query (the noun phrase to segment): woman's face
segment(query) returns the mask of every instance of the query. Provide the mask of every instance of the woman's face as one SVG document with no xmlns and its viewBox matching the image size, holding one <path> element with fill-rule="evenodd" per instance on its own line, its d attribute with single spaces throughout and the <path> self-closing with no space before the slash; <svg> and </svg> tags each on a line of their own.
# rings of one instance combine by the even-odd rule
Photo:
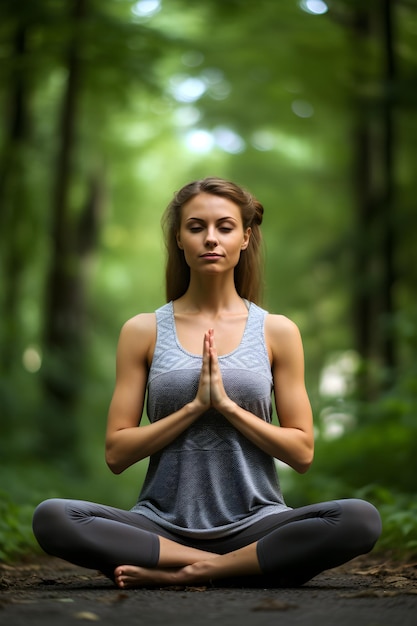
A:
<svg viewBox="0 0 417 626">
<path fill-rule="evenodd" d="M 251 228 L 244 229 L 243 226 L 240 207 L 229 199 L 206 193 L 199 193 L 190 200 L 182 207 L 180 229 L 177 235 L 178 246 L 184 251 L 185 259 L 191 270 L 207 273 L 218 273 L 233 269 L 237 265 L 242 250 L 246 249 L 249 242 Z"/>
</svg>

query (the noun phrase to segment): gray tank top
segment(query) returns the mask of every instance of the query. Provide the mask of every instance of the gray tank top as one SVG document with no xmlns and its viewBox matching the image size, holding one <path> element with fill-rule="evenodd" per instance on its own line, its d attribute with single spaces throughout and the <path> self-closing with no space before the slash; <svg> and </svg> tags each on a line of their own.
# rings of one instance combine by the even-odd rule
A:
<svg viewBox="0 0 417 626">
<path fill-rule="evenodd" d="M 274 459 L 261 450 L 241 434 L 218 412 L 212 409 L 206 412 L 175 440 L 150 458 L 148 469 L 138 501 L 132 510 L 140 513 L 172 532 L 191 538 L 212 539 L 235 533 L 270 514 L 288 510 L 281 493 Z M 188 352 L 181 346 L 177 337 L 173 306 L 171 301 L 156 311 L 157 335 L 155 349 L 148 379 L 147 413 L 150 421 L 155 422 L 175 412 L 194 399 L 197 391 L 203 357 Z M 265 311 L 253 303 L 247 302 L 248 318 L 240 345 L 233 352 L 219 357 L 225 391 L 236 403 L 269 423 L 272 415 L 271 395 L 273 384 L 269 359 L 264 336 Z"/>
</svg>

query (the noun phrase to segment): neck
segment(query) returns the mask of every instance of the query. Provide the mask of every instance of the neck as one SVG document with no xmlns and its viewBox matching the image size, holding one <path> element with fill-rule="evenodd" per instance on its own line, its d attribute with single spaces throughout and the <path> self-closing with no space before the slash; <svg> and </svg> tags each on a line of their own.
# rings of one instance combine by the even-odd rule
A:
<svg viewBox="0 0 417 626">
<path fill-rule="evenodd" d="M 178 301 L 183 309 L 196 312 L 206 312 L 214 314 L 226 311 L 230 312 L 242 309 L 244 305 L 242 299 L 237 292 L 235 286 L 233 276 L 217 275 L 219 276 L 199 276 L 195 278 L 191 277 L 189 286 L 186 292 Z"/>
</svg>

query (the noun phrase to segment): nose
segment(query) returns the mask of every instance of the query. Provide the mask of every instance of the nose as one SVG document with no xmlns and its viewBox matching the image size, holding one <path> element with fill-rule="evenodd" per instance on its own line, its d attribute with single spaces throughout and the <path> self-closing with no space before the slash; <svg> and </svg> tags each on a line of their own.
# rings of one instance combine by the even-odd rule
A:
<svg viewBox="0 0 417 626">
<path fill-rule="evenodd" d="M 205 246 L 208 248 L 214 248 L 218 245 L 218 241 L 215 230 L 211 228 L 209 228 L 206 235 L 205 242 Z"/>
</svg>

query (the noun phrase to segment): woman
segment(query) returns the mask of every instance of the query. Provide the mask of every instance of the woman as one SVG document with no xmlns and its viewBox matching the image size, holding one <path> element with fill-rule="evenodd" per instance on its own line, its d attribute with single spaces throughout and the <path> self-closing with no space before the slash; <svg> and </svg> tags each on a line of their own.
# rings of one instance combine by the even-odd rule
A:
<svg viewBox="0 0 417 626">
<path fill-rule="evenodd" d="M 165 212 L 164 223 L 168 254 L 166 273 L 167 304 L 151 314 L 140 314 L 126 322 L 118 340 L 116 385 L 109 410 L 106 440 L 106 461 L 116 475 L 145 457 L 150 457 L 149 468 L 137 503 L 130 512 L 87 502 L 53 499 L 40 504 L 34 515 L 33 530 L 44 551 L 82 566 L 101 570 L 121 588 L 155 585 L 185 585 L 225 579 L 247 584 L 276 585 L 300 585 L 327 568 L 332 568 L 372 549 L 381 532 L 380 515 L 370 503 L 355 499 L 341 500 L 292 509 L 284 504 L 273 459 L 279 459 L 301 473 L 307 471 L 313 459 L 313 426 L 311 409 L 304 382 L 304 356 L 297 326 L 282 315 L 270 315 L 257 305 L 260 288 L 260 250 L 263 207 L 253 196 L 233 183 L 212 177 L 188 184 L 177 193 Z M 279 425 L 271 423 L 271 395 L 273 390 Z M 146 390 L 149 424 L 140 426 Z"/>
</svg>

